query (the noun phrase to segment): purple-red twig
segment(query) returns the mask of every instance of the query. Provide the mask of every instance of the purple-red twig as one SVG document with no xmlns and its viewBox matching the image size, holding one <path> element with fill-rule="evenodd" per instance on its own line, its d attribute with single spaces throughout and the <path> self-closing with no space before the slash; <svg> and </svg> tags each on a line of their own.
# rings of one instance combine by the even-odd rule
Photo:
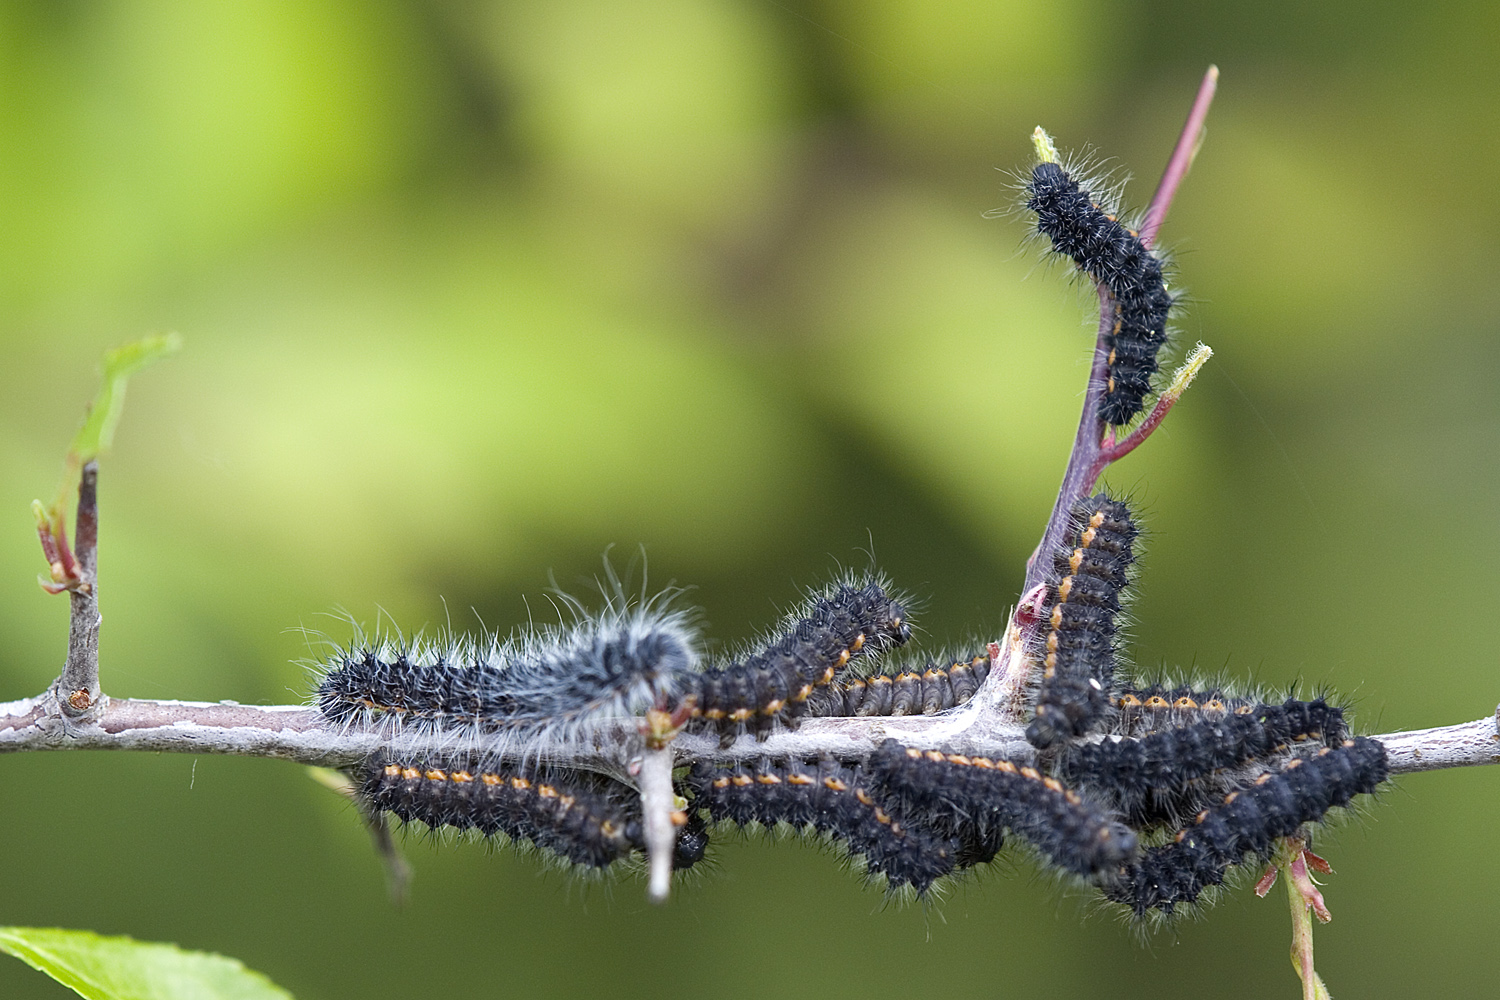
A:
<svg viewBox="0 0 1500 1000">
<path fill-rule="evenodd" d="M 1215 93 L 1219 74 L 1217 66 L 1211 65 L 1206 72 L 1186 122 L 1143 220 L 1139 237 L 1148 248 L 1152 246 L 1169 210 L 1178 188 L 1188 172 L 1201 144 L 1206 118 Z"/>
</svg>

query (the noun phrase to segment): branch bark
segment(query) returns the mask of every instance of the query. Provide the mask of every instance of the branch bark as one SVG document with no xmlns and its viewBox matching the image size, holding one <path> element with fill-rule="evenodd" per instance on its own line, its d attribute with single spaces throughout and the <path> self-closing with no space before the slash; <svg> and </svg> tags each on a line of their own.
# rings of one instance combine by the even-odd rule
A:
<svg viewBox="0 0 1500 1000">
<path fill-rule="evenodd" d="M 55 693 L 62 713 L 69 719 L 83 721 L 96 717 L 102 696 L 99 679 L 98 656 L 99 632 L 102 620 L 97 591 L 97 542 L 98 538 L 97 463 L 90 461 L 83 465 L 79 480 L 74 549 L 78 579 L 67 588 L 70 598 L 70 631 L 67 658 L 55 686 Z"/>
<path fill-rule="evenodd" d="M 270 757 L 329 767 L 348 767 L 384 748 L 400 752 L 453 750 L 452 733 L 398 733 L 330 727 L 315 711 L 303 706 L 248 706 L 230 702 L 213 703 L 127 699 L 106 699 L 95 720 L 82 724 L 65 717 L 51 692 L 0 706 L 0 752 L 76 750 L 128 750 Z M 995 721 L 990 713 L 975 707 L 937 716 L 823 718 L 806 719 L 796 731 L 777 731 L 761 742 L 748 735 L 721 749 L 717 735 L 682 733 L 671 744 L 677 766 L 701 759 L 729 762 L 768 756 L 865 756 L 889 737 L 914 746 L 942 747 L 956 752 L 1022 762 L 1035 759 L 1019 723 Z M 1463 724 L 1374 736 L 1386 746 L 1392 775 L 1500 763 L 1500 709 L 1493 715 Z M 528 758 L 598 771 L 621 767 L 623 749 L 635 743 L 638 731 L 635 719 L 600 726 L 581 739 L 544 744 L 497 741 L 494 749 L 499 758 L 523 752 Z M 477 739 L 472 748 L 482 753 L 487 747 Z"/>
</svg>

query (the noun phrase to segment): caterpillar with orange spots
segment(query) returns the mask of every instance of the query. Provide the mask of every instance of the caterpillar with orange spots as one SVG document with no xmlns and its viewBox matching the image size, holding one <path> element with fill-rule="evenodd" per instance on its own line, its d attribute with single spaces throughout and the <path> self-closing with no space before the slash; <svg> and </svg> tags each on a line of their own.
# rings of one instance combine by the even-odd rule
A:
<svg viewBox="0 0 1500 1000">
<path fill-rule="evenodd" d="M 862 673 L 851 670 L 838 674 L 829 685 L 816 691 L 809 700 L 808 715 L 818 717 L 843 716 L 882 716 L 931 715 L 968 703 L 989 674 L 990 660 L 987 651 L 971 655 L 919 660 L 918 665 L 892 664 L 885 660 L 877 661 L 875 673 Z"/>
<path fill-rule="evenodd" d="M 777 721 L 792 728 L 809 710 L 809 699 L 825 687 L 856 658 L 871 656 L 905 643 L 912 632 L 905 606 L 879 578 L 839 582 L 812 598 L 787 620 L 781 632 L 728 665 L 712 668 L 692 679 L 697 689 L 695 714 L 715 726 L 726 744 L 747 730 L 763 738 Z"/>
<path fill-rule="evenodd" d="M 1107 290 L 1114 303 L 1114 323 L 1105 336 L 1108 364 L 1100 414 L 1105 423 L 1123 426 L 1140 413 L 1158 367 L 1157 355 L 1167 340 L 1167 322 L 1175 300 L 1167 288 L 1163 260 L 1141 240 L 1139 233 L 1118 220 L 1119 210 L 1101 204 L 1101 197 L 1082 188 L 1066 167 L 1057 162 L 1049 141 L 1038 149 L 1044 158 L 1034 168 L 1025 186 L 1027 208 L 1036 214 L 1036 231 L 1049 239 L 1054 250 L 1071 258 L 1078 268 Z"/>
<path fill-rule="evenodd" d="M 452 732 L 456 738 L 528 737 L 540 731 L 611 718 L 640 717 L 649 709 L 681 710 L 716 727 L 727 742 L 748 731 L 763 737 L 778 721 L 792 728 L 807 709 L 807 699 L 853 661 L 904 643 L 912 632 L 904 605 L 878 578 L 841 581 L 810 598 L 785 624 L 784 631 L 728 665 L 699 669 L 700 653 L 686 613 L 668 608 L 666 598 L 634 603 L 619 595 L 599 614 L 587 615 L 573 602 L 576 620 L 568 625 L 520 631 L 509 637 L 455 637 L 443 641 L 359 646 L 340 652 L 324 670 L 313 700 L 324 718 L 343 726 Z"/>
<path fill-rule="evenodd" d="M 1100 882 L 1109 882 L 1137 855 L 1137 835 L 1108 810 L 1101 809 L 1070 788 L 1028 766 L 997 760 L 907 747 L 888 739 L 876 751 L 869 763 L 876 788 L 908 815 L 919 816 L 940 832 L 948 832 L 969 844 L 998 844 L 1006 830 L 1031 843 L 1054 864 L 1072 873 Z"/>
<path fill-rule="evenodd" d="M 448 827 L 487 836 L 503 835 L 513 842 L 532 845 L 582 868 L 602 869 L 645 849 L 640 800 L 633 790 L 605 776 L 586 772 L 550 772 L 534 768 L 497 766 L 463 755 L 432 755 L 409 758 L 382 752 L 364 763 L 358 775 L 359 799 L 371 813 L 390 813 L 405 822 L 418 822 L 434 829 Z M 703 857 L 708 834 L 701 820 L 679 812 L 672 819 L 679 826 L 673 865 L 678 869 L 690 867 Z"/>
<path fill-rule="evenodd" d="M 1241 705 L 1233 711 L 1207 711 L 1201 719 L 1133 738 L 1106 736 L 1103 741 L 1065 747 L 1052 768 L 1058 777 L 1072 785 L 1089 787 L 1126 815 L 1132 826 L 1140 828 L 1177 821 L 1198 811 L 1213 796 L 1223 794 L 1240 776 L 1236 770 L 1254 761 L 1274 760 L 1302 745 L 1339 746 L 1348 735 L 1342 709 L 1329 705 L 1321 698 L 1309 702 L 1287 698 L 1283 703 Z M 1180 695 L 1175 704 L 1194 701 L 1188 696 Z"/>
<path fill-rule="evenodd" d="M 884 877 L 890 889 L 909 887 L 921 895 L 961 863 L 963 846 L 954 836 L 945 836 L 909 818 L 874 795 L 867 771 L 861 767 L 846 767 L 831 759 L 808 763 L 794 759 L 781 765 L 764 758 L 754 767 L 723 768 L 702 760 L 694 766 L 685 784 L 693 794 L 692 809 L 704 811 L 712 821 L 747 827 L 756 824 L 769 829 L 783 823 L 796 830 L 813 830 L 843 844 L 851 855 L 862 856 L 868 875 Z"/>
<path fill-rule="evenodd" d="M 1357 737 L 1307 756 L 1293 757 L 1280 771 L 1266 772 L 1225 796 L 1220 804 L 1202 811 L 1167 844 L 1149 849 L 1122 879 L 1105 889 L 1106 898 L 1125 904 L 1137 918 L 1157 911 L 1170 915 L 1178 905 L 1194 903 L 1206 889 L 1221 884 L 1230 868 L 1248 858 L 1268 859 L 1278 839 L 1299 834 L 1305 824 L 1321 821 L 1332 809 L 1349 805 L 1355 795 L 1374 793 L 1389 775 L 1385 746 L 1375 739 Z"/>
<path fill-rule="evenodd" d="M 1111 694 L 1117 650 L 1115 617 L 1121 607 L 1121 595 L 1129 583 L 1138 529 L 1128 506 L 1102 492 L 1079 502 L 1071 513 L 1071 527 L 1063 545 L 1051 554 L 1053 577 L 1043 609 L 1043 628 L 1034 655 L 1043 668 L 1033 719 L 1025 733 L 1032 744 L 1042 749 L 1066 738 L 1080 736 L 1111 716 L 1114 706 Z"/>
<path fill-rule="evenodd" d="M 1261 702 L 1258 698 L 1233 694 L 1219 687 L 1196 688 L 1190 685 L 1172 685 L 1159 683 L 1143 687 L 1126 687 L 1114 693 L 1114 723 L 1111 731 L 1114 735 L 1135 738 L 1168 728 L 1205 720 L 1222 718 L 1231 713 L 1245 714 Z"/>
</svg>

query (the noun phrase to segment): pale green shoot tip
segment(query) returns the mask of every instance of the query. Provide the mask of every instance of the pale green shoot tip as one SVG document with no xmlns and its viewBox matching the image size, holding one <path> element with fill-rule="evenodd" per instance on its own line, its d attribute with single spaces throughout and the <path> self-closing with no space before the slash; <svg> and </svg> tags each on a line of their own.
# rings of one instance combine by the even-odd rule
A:
<svg viewBox="0 0 1500 1000">
<path fill-rule="evenodd" d="M 1174 400 L 1180 397 L 1196 377 L 1200 370 L 1213 355 L 1212 349 L 1200 342 L 1189 355 L 1182 366 L 1175 371 L 1168 387 L 1162 395 Z"/>
<path fill-rule="evenodd" d="M 1038 125 L 1032 135 L 1032 140 L 1038 159 L 1044 163 L 1060 163 L 1060 156 L 1052 139 L 1042 127 Z"/>
</svg>

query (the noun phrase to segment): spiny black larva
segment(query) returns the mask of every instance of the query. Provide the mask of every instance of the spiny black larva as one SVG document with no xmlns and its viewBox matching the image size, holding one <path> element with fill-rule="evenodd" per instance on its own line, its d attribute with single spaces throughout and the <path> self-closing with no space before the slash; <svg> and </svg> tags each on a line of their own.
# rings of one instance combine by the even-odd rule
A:
<svg viewBox="0 0 1500 1000">
<path fill-rule="evenodd" d="M 987 651 L 973 655 L 920 660 L 914 663 L 891 663 L 888 658 L 877 661 L 873 674 L 850 670 L 842 672 L 827 686 L 816 691 L 809 700 L 807 715 L 817 717 L 844 716 L 898 716 L 922 714 L 930 715 L 966 704 L 988 676 L 990 661 Z"/>
<path fill-rule="evenodd" d="M 807 713 L 809 697 L 825 686 L 856 657 L 876 654 L 907 641 L 912 631 L 903 602 L 890 594 L 883 580 L 866 579 L 838 583 L 812 598 L 784 623 L 783 631 L 729 665 L 707 670 L 693 679 L 697 686 L 695 714 L 715 726 L 726 743 L 748 730 L 763 738 L 778 720 L 791 728 Z"/>
<path fill-rule="evenodd" d="M 634 791 L 602 775 L 495 766 L 464 756 L 429 755 L 409 758 L 382 752 L 366 762 L 358 774 L 361 803 L 372 812 L 389 812 L 405 822 L 419 822 L 433 829 L 448 827 L 489 836 L 500 834 L 517 843 L 527 843 L 584 868 L 604 868 L 644 849 L 643 824 L 639 797 Z M 702 858 L 707 842 L 706 827 L 685 812 L 672 816 L 679 829 L 673 867 L 688 868 Z"/>
<path fill-rule="evenodd" d="M 848 768 L 832 760 L 774 762 L 765 758 L 753 767 L 722 768 L 701 760 L 692 769 L 685 785 L 693 794 L 692 809 L 705 811 L 711 820 L 745 827 L 757 824 L 770 830 L 783 823 L 798 831 L 814 830 L 844 845 L 850 854 L 862 856 L 869 876 L 884 876 L 889 889 L 913 888 L 920 896 L 962 862 L 963 845 L 955 837 L 942 835 L 918 823 L 911 822 L 874 796 L 867 773 L 860 767 Z"/>
<path fill-rule="evenodd" d="M 1342 707 L 1329 704 L 1323 696 L 1312 700 L 1300 700 L 1290 697 L 1278 702 L 1263 692 L 1226 690 L 1223 686 L 1199 687 L 1158 683 L 1149 686 L 1120 689 L 1114 696 L 1116 711 L 1111 735 L 1135 738 L 1200 722 L 1221 719 L 1230 714 L 1251 714 L 1269 707 L 1276 707 L 1305 716 L 1304 731 L 1321 733 L 1326 744 L 1339 745 L 1349 734 Z"/>
<path fill-rule="evenodd" d="M 450 638 L 446 641 L 357 647 L 337 655 L 318 685 L 314 701 L 322 716 L 337 724 L 398 730 L 445 731 L 458 737 L 570 727 L 593 719 L 638 716 L 653 706 L 678 704 L 696 681 L 697 650 L 684 613 L 663 608 L 663 601 L 648 601 L 629 608 L 616 601 L 601 614 L 566 625 L 520 631 L 503 640 L 495 636 Z"/>
<path fill-rule="evenodd" d="M 1222 718 L 1227 714 L 1250 712 L 1261 700 L 1253 696 L 1234 694 L 1219 687 L 1196 687 L 1189 685 L 1154 684 L 1147 686 L 1126 687 L 1114 692 L 1115 713 L 1112 734 L 1133 738 L 1195 722 Z"/>
<path fill-rule="evenodd" d="M 1176 905 L 1193 903 L 1206 888 L 1221 884 L 1230 868 L 1250 857 L 1261 861 L 1269 857 L 1278 839 L 1296 835 L 1305 824 L 1321 821 L 1333 808 L 1348 806 L 1356 794 L 1373 794 L 1389 775 L 1385 746 L 1373 739 L 1358 736 L 1335 747 L 1324 747 L 1311 757 L 1295 757 L 1278 772 L 1268 772 L 1228 794 L 1218 806 L 1203 810 L 1167 844 L 1148 850 L 1120 881 L 1104 890 L 1107 899 L 1127 905 L 1135 916 L 1142 917 L 1155 910 L 1170 914 Z"/>
<path fill-rule="evenodd" d="M 1044 749 L 1065 738 L 1080 736 L 1111 715 L 1114 707 L 1111 694 L 1117 653 L 1115 617 L 1120 607 L 1120 595 L 1127 585 L 1138 531 L 1128 506 L 1101 493 L 1078 502 L 1071 514 L 1071 526 L 1063 544 L 1051 555 L 1053 575 L 1044 607 L 1040 646 L 1034 654 L 1044 666 L 1033 719 L 1025 734 L 1033 745 Z"/>
<path fill-rule="evenodd" d="M 1283 704 L 1247 706 L 1247 711 L 1226 713 L 1135 738 L 1106 737 L 1102 742 L 1066 746 L 1051 768 L 1068 785 L 1089 788 L 1119 809 L 1136 829 L 1179 822 L 1223 794 L 1244 777 L 1235 770 L 1251 762 L 1268 761 L 1308 743 L 1339 746 L 1347 732 L 1341 711 L 1320 699 L 1309 703 L 1288 699 Z"/>
<path fill-rule="evenodd" d="M 889 739 L 878 748 L 869 765 L 874 784 L 884 798 L 907 815 L 917 816 L 940 832 L 953 834 L 966 843 L 998 843 L 1005 829 L 1032 844 L 1054 864 L 1077 875 L 1100 882 L 1111 881 L 1137 854 L 1137 835 L 1108 812 L 1095 807 L 1076 792 L 1031 768 L 1006 761 L 905 747 Z"/>
<path fill-rule="evenodd" d="M 1175 299 L 1167 290 L 1162 260 L 1145 245 L 1137 232 L 1119 221 L 1117 210 L 1102 206 L 1096 196 L 1083 188 L 1056 159 L 1049 141 L 1037 145 L 1043 159 L 1034 168 L 1026 185 L 1027 206 L 1036 216 L 1037 231 L 1050 239 L 1053 249 L 1071 258 L 1080 269 L 1108 290 L 1115 303 L 1115 322 L 1106 337 L 1108 367 L 1100 414 L 1109 425 L 1124 425 L 1140 412 L 1158 368 L 1157 354 L 1167 341 L 1167 321 Z"/>
</svg>

